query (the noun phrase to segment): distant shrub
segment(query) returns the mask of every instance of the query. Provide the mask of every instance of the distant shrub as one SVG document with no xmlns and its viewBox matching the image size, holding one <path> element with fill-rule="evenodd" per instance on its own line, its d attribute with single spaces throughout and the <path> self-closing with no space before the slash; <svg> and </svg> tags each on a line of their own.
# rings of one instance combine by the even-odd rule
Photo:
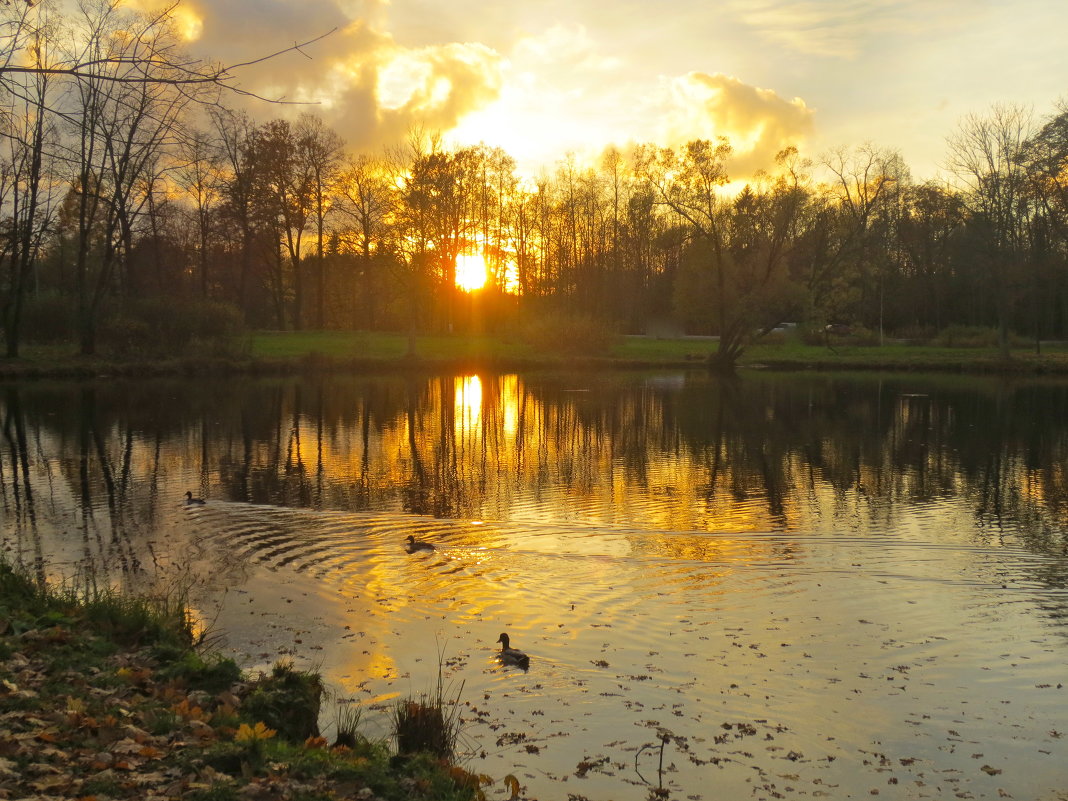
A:
<svg viewBox="0 0 1068 801">
<path fill-rule="evenodd" d="M 879 344 L 879 336 L 877 331 L 873 331 L 859 324 L 845 325 L 836 325 L 829 331 L 827 325 L 806 324 L 800 331 L 800 338 L 804 344 L 815 346 L 828 345 L 841 345 L 870 346 Z"/>
<path fill-rule="evenodd" d="M 755 343 L 765 345 L 782 345 L 793 339 L 793 336 L 782 331 L 774 330 L 758 337 Z"/>
<path fill-rule="evenodd" d="M 799 326 L 798 335 L 803 344 L 812 346 L 825 344 L 825 336 L 822 326 L 807 323 Z"/>
<path fill-rule="evenodd" d="M 76 305 L 73 297 L 51 291 L 27 296 L 23 310 L 22 323 L 22 335 L 25 341 L 41 344 L 50 344 L 73 341 L 75 337 Z"/>
<path fill-rule="evenodd" d="M 872 346 L 880 344 L 880 338 L 878 330 L 873 330 L 860 325 L 853 325 L 850 334 L 841 340 L 856 345 Z"/>
<path fill-rule="evenodd" d="M 108 354 L 124 358 L 202 356 L 230 357 L 239 355 L 244 345 L 245 328 L 240 311 L 229 304 L 213 301 L 153 298 L 137 301 L 103 318 L 99 330 L 100 345 Z"/>
<path fill-rule="evenodd" d="M 755 340 L 757 344 L 780 345 L 788 343 L 800 341 L 803 335 L 803 328 L 795 323 L 783 323 L 762 334 L 758 331 Z"/>
<path fill-rule="evenodd" d="M 617 335 L 606 322 L 590 315 L 558 313 L 549 313 L 528 321 L 521 330 L 521 338 L 535 350 L 546 353 L 569 355 L 600 355 L 608 353 L 616 341 Z"/>
<path fill-rule="evenodd" d="M 952 325 L 941 330 L 936 337 L 932 340 L 931 344 L 942 347 L 983 348 L 993 348 L 999 346 L 999 333 L 997 328 L 991 327 Z M 1027 344 L 1026 340 L 1014 334 L 1009 334 L 1009 342 L 1010 346 L 1023 346 Z"/>
<path fill-rule="evenodd" d="M 915 325 L 908 325 L 894 331 L 894 336 L 909 343 L 921 345 L 930 343 L 935 336 L 937 332 L 932 326 Z"/>
</svg>

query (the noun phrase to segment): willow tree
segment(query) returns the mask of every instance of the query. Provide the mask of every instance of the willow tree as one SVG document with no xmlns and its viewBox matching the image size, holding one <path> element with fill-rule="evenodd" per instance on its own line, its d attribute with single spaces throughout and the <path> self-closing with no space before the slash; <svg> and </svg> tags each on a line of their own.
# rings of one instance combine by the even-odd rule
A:
<svg viewBox="0 0 1068 801">
<path fill-rule="evenodd" d="M 679 148 L 648 149 L 639 157 L 639 172 L 652 188 L 659 204 L 666 207 L 684 222 L 690 238 L 690 254 L 710 283 L 699 302 L 708 304 L 714 329 L 720 336 L 718 352 L 711 358 L 714 365 L 725 370 L 732 369 L 743 348 L 743 321 L 734 316 L 727 290 L 729 265 L 726 251 L 723 186 L 729 181 L 725 163 L 733 150 L 727 138 L 721 137 L 714 142 L 710 140 L 695 140 Z"/>
<path fill-rule="evenodd" d="M 713 369 L 731 371 L 749 343 L 780 316 L 790 294 L 786 272 L 787 257 L 795 237 L 795 225 L 806 196 L 796 167 L 789 169 L 797 153 L 791 148 L 778 155 L 783 177 L 749 188 L 733 199 L 723 190 L 728 181 L 726 163 L 733 150 L 725 137 L 714 140 L 695 140 L 680 148 L 647 149 L 639 160 L 639 171 L 653 191 L 657 202 L 678 218 L 689 238 L 686 267 L 676 283 L 676 304 L 697 305 L 697 312 L 706 312 L 713 331 L 719 335 L 718 349 L 709 359 Z"/>
</svg>

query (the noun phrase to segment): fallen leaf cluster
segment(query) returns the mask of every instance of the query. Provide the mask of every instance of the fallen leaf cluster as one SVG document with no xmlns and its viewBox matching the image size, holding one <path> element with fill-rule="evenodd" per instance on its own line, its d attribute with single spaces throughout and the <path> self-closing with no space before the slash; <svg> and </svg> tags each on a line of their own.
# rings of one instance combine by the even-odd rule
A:
<svg viewBox="0 0 1068 801">
<path fill-rule="evenodd" d="M 480 799 L 480 779 L 446 762 L 420 754 L 402 760 L 391 756 L 385 743 L 358 738 L 355 746 L 331 746 L 316 732 L 301 741 L 283 739 L 271 722 L 246 714 L 257 707 L 251 699 L 265 695 L 258 688 L 273 677 L 243 677 L 233 665 L 220 671 L 194 653 L 143 642 L 127 645 L 99 632 L 76 606 L 63 611 L 17 608 L 9 586 L 0 586 L 0 738 L 0 799 L 75 799 L 99 801 L 106 799 L 283 800 L 356 798 L 365 801 L 404 799 Z M 218 678 L 232 673 L 238 680 L 219 688 Z M 25 599 L 29 606 L 40 602 L 40 596 Z"/>
</svg>

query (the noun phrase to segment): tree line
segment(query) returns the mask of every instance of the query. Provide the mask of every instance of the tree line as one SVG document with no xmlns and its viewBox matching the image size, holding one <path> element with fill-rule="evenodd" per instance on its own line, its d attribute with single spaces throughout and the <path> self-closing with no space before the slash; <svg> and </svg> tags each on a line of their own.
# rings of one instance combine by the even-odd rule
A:
<svg viewBox="0 0 1068 801">
<path fill-rule="evenodd" d="M 730 178 L 731 142 L 716 136 L 673 147 L 608 148 L 594 165 L 569 157 L 529 179 L 500 147 L 447 145 L 439 135 L 413 131 L 403 143 L 377 153 L 350 153 L 342 136 L 313 112 L 261 122 L 227 105 L 233 91 L 228 70 L 189 58 L 168 12 L 147 17 L 107 0 L 82 0 L 74 12 L 48 2 L 0 4 L 0 306 L 6 353 L 14 358 L 24 340 L 71 339 L 84 355 L 105 347 L 205 345 L 239 328 L 431 331 L 514 330 L 524 319 L 585 317 L 620 331 L 641 332 L 661 326 L 719 336 L 717 363 L 729 367 L 750 342 L 788 320 L 816 330 L 835 323 L 885 336 L 925 337 L 958 325 L 992 328 L 1006 352 L 1012 336 L 1068 339 L 1068 106 L 1063 102 L 1042 119 L 1021 106 L 1001 105 L 965 118 L 946 140 L 947 181 L 915 181 L 899 152 L 869 144 L 841 148 L 813 161 L 789 147 L 743 186 Z M 474 300 L 455 283 L 460 258 L 481 258 L 490 278 Z"/>
</svg>

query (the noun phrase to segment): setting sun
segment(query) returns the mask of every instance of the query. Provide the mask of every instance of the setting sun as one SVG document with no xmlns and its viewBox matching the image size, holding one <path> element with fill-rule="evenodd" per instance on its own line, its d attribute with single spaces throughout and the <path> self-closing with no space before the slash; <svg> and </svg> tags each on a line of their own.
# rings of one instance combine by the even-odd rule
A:
<svg viewBox="0 0 1068 801">
<path fill-rule="evenodd" d="M 469 292 L 481 289 L 486 283 L 488 276 L 487 267 L 484 258 L 481 254 L 462 254 L 457 257 L 456 264 L 456 283 L 459 288 Z"/>
</svg>

